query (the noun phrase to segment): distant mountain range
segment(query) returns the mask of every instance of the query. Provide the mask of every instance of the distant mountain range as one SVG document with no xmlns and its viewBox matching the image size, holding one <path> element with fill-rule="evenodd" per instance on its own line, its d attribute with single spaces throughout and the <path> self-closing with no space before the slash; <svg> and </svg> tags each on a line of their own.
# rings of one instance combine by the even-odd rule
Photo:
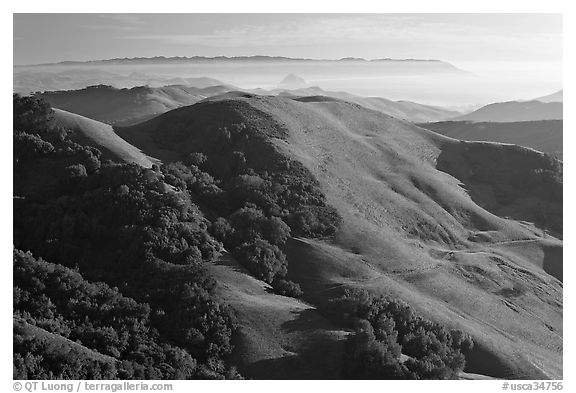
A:
<svg viewBox="0 0 576 393">
<path fill-rule="evenodd" d="M 148 57 L 118 58 L 94 60 L 82 61 L 65 61 L 54 63 L 35 64 L 39 66 L 54 65 L 81 65 L 85 64 L 90 65 L 135 64 L 183 63 L 206 62 L 421 62 L 450 64 L 440 60 L 434 59 L 416 59 L 412 58 L 404 59 L 380 58 L 374 59 L 368 59 L 352 57 L 348 57 L 339 59 L 323 59 L 297 58 L 278 56 L 253 55 L 255 56 L 217 56 L 213 57 L 199 56 L 190 56 L 192 57 L 178 56 L 168 57 L 162 56 Z"/>
</svg>

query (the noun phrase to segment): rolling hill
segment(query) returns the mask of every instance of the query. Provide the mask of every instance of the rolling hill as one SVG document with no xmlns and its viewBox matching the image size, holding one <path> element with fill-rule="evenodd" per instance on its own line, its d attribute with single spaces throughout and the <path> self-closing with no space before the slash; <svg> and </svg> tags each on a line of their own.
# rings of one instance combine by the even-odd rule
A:
<svg viewBox="0 0 576 393">
<path fill-rule="evenodd" d="M 173 109 L 193 104 L 209 97 L 239 90 L 233 86 L 225 85 L 210 86 L 201 88 L 182 85 L 173 85 L 161 87 L 140 86 L 128 89 L 119 89 L 111 86 L 99 85 L 77 90 L 59 91 L 40 93 L 36 95 L 46 100 L 54 107 L 78 114 L 109 124 L 123 126 L 136 124 Z M 458 112 L 407 101 L 394 101 L 379 97 L 362 97 L 343 92 L 329 92 L 317 87 L 308 87 L 304 88 L 280 88 L 271 90 L 257 89 L 245 91 L 265 95 L 277 95 L 288 96 L 296 98 L 301 97 L 327 96 L 359 104 L 367 108 L 376 110 L 404 120 L 416 122 L 424 122 L 439 121 L 449 119 L 459 114 Z M 195 81 L 197 85 L 203 81 Z"/>
<path fill-rule="evenodd" d="M 465 371 L 499 378 L 562 378 L 562 163 L 532 149 L 494 143 L 457 141 L 360 105 L 322 96 L 299 99 L 238 93 L 210 98 L 191 106 L 176 109 L 138 125 L 114 128 L 117 134 L 149 156 L 166 161 L 182 160 L 191 152 L 204 152 L 210 159 L 222 151 L 222 143 L 213 133 L 243 124 L 247 128 L 246 141 L 229 141 L 234 149 L 242 152 L 252 168 L 272 171 L 280 158 L 299 161 L 313 174 L 330 204 L 335 207 L 344 220 L 333 240 L 292 238 L 285 247 L 290 266 L 288 277 L 304 289 L 304 303 L 268 294 L 263 284 L 245 275 L 233 261 L 220 261 L 210 268 L 218 275 L 217 292 L 236 309 L 240 324 L 234 361 L 247 377 L 261 377 L 272 369 L 284 376 L 305 369 L 312 376 L 327 376 L 320 353 L 339 352 L 343 332 L 321 317 L 329 300 L 348 288 L 364 289 L 373 294 L 386 294 L 403 299 L 427 318 L 472 334 L 476 344 Z M 319 349 L 305 339 L 310 336 L 321 337 Z"/>
<path fill-rule="evenodd" d="M 552 155 L 557 158 L 562 159 L 563 143 L 563 124 L 562 120 L 545 120 L 541 121 L 512 122 L 506 123 L 487 122 L 449 121 L 433 123 L 425 123 L 419 124 L 420 126 L 449 137 L 470 141 L 488 141 L 513 144 L 532 148 Z"/>
<path fill-rule="evenodd" d="M 182 85 L 167 86 L 156 88 L 145 86 L 131 88 L 120 89 L 104 85 L 97 85 L 78 90 L 47 92 L 36 95 L 43 98 L 54 107 L 85 116 L 109 124 L 134 124 L 179 107 L 195 103 L 207 97 L 228 91 L 233 88 L 226 86 L 213 86 L 201 88 L 181 86 Z"/>
<path fill-rule="evenodd" d="M 290 90 L 282 89 L 271 90 L 274 95 L 278 95 L 302 97 L 311 97 L 326 96 L 358 104 L 366 108 L 375 110 L 403 120 L 414 122 L 428 122 L 446 120 L 459 115 L 459 112 L 435 106 L 421 104 L 409 101 L 395 101 L 380 97 L 363 97 L 344 92 L 338 92 L 326 91 L 318 87 L 303 88 Z"/>
<path fill-rule="evenodd" d="M 562 103 L 556 102 L 543 102 L 534 100 L 532 101 L 511 101 L 507 102 L 490 104 L 478 109 L 475 111 L 465 115 L 459 116 L 453 119 L 457 121 L 492 122 L 516 122 L 525 121 L 554 120 L 563 119 L 563 108 Z"/>
</svg>

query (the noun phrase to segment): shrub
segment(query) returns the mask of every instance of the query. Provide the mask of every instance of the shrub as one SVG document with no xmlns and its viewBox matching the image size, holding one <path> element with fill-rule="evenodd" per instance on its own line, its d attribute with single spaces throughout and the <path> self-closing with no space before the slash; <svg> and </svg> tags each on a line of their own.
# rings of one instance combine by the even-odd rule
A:
<svg viewBox="0 0 576 393">
<path fill-rule="evenodd" d="M 68 177 L 71 178 L 78 178 L 85 177 L 87 176 L 87 172 L 85 167 L 81 164 L 75 164 L 67 167 L 66 168 L 66 172 Z"/>
<path fill-rule="evenodd" d="M 249 205 L 236 211 L 229 217 L 230 223 L 234 230 L 234 236 L 227 238 L 228 242 L 231 247 L 259 238 L 264 239 L 273 244 L 278 245 L 284 244 L 290 234 L 290 229 L 288 225 L 283 222 L 280 218 L 276 217 L 267 218 L 262 211 L 253 205 Z"/>
<path fill-rule="evenodd" d="M 263 237 L 273 244 L 281 245 L 285 244 L 286 241 L 290 235 L 290 228 L 283 220 L 278 217 L 272 217 L 262 222 L 263 232 Z"/>
<path fill-rule="evenodd" d="M 30 96 L 25 96 L 23 97 L 18 94 L 13 94 L 13 129 L 17 131 L 23 131 L 35 133 L 44 132 L 53 126 L 53 121 L 54 115 L 50 106 L 46 101 Z"/>
<path fill-rule="evenodd" d="M 208 157 L 204 154 L 199 152 L 193 152 L 188 155 L 186 159 L 186 164 L 195 166 L 200 167 L 206 162 L 207 158 Z"/>
<path fill-rule="evenodd" d="M 279 279 L 273 282 L 272 285 L 276 293 L 285 296 L 293 297 L 294 298 L 298 298 L 302 296 L 303 292 L 298 284 L 289 280 Z"/>
<path fill-rule="evenodd" d="M 293 212 L 290 217 L 290 222 L 297 232 L 305 236 L 315 237 L 324 236 L 333 236 L 336 232 L 341 222 L 341 218 L 335 209 L 330 206 L 307 206 Z"/>
<path fill-rule="evenodd" d="M 29 134 L 21 132 L 14 133 L 13 141 L 14 159 L 16 163 L 32 158 L 44 156 L 54 152 L 55 150 L 53 145 L 49 142 L 43 140 L 40 136 L 33 134 Z"/>
<path fill-rule="evenodd" d="M 357 320 L 354 334 L 349 335 L 346 343 L 345 360 L 345 373 L 348 378 L 357 379 L 401 379 L 405 378 L 406 368 L 400 363 L 399 358 L 395 353 L 391 352 L 387 346 L 382 342 L 376 339 L 372 326 L 367 320 Z"/>
<path fill-rule="evenodd" d="M 277 246 L 271 244 L 265 240 L 260 239 L 256 239 L 242 244 L 235 249 L 234 254 L 243 265 L 257 278 L 271 284 L 276 277 L 284 277 L 287 272 L 287 264 L 285 255 L 280 250 Z"/>
<path fill-rule="evenodd" d="M 226 219 L 222 217 L 218 217 L 217 219 L 212 222 L 210 229 L 213 236 L 218 240 L 226 244 L 226 239 L 230 239 L 233 234 L 234 230 L 230 224 Z"/>
</svg>

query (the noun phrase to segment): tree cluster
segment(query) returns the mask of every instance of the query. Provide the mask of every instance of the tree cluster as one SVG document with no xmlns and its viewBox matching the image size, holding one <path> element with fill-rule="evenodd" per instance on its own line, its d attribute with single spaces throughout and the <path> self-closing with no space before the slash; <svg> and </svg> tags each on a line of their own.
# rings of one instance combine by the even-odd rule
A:
<svg viewBox="0 0 576 393">
<path fill-rule="evenodd" d="M 454 379 L 465 366 L 465 354 L 472 350 L 474 344 L 470 336 L 459 330 L 448 330 L 443 326 L 417 315 L 411 307 L 401 301 L 384 297 L 374 297 L 364 291 L 347 291 L 343 296 L 332 301 L 332 314 L 344 317 L 344 321 L 350 324 L 354 332 L 348 338 L 346 349 L 345 372 L 349 378 L 362 379 Z M 401 361 L 401 354 L 408 358 Z"/>
<path fill-rule="evenodd" d="M 114 363 L 86 355 L 68 356 L 69 351 L 58 350 L 58 347 L 36 335 L 28 336 L 15 333 L 14 376 L 18 379 L 65 379 L 82 377 L 88 379 L 100 378 L 113 379 L 186 379 L 203 376 L 206 372 L 187 351 L 166 341 L 155 326 L 154 319 L 158 317 L 148 303 L 140 303 L 121 294 L 117 288 L 113 288 L 102 282 L 92 283 L 85 280 L 81 274 L 66 267 L 35 259 L 31 254 L 14 250 L 14 317 L 31 325 L 112 358 Z"/>
<path fill-rule="evenodd" d="M 19 154 L 15 176 L 14 221 L 14 244 L 17 249 L 32 251 L 35 255 L 60 266 L 78 270 L 81 276 L 70 276 L 57 269 L 59 279 L 39 271 L 47 262 L 34 265 L 34 258 L 18 258 L 22 266 L 28 265 L 40 278 L 31 277 L 37 287 L 22 279 L 22 286 L 36 289 L 21 294 L 27 301 L 15 303 L 15 308 L 29 323 L 79 341 L 89 349 L 117 358 L 116 376 L 120 378 L 218 378 L 236 376 L 224 362 L 232 350 L 231 339 L 235 324 L 231 309 L 216 301 L 212 292 L 216 282 L 207 273 L 203 264 L 217 256 L 222 246 L 208 231 L 210 224 L 187 192 L 181 192 L 165 182 L 162 172 L 133 165 L 102 162 L 99 150 L 72 142 L 69 133 L 55 132 L 44 104 L 34 98 L 14 96 L 15 120 L 14 139 L 38 141 L 37 146 L 53 146 L 38 150 L 41 154 Z M 71 375 L 47 368 L 47 362 L 34 363 L 30 356 L 50 356 L 37 345 L 33 354 L 24 344 L 14 356 L 15 365 L 26 364 L 26 359 L 38 366 L 30 375 Z M 90 300 L 74 313 L 78 299 L 59 286 L 54 291 L 44 280 L 63 280 L 64 276 L 68 281 L 77 281 Z M 112 317 L 118 325 L 99 322 L 94 310 L 100 305 L 124 312 L 142 312 L 126 325 L 117 315 Z M 106 283 L 113 291 L 83 285 L 82 281 Z M 165 371 L 160 363 L 172 364 L 173 371 Z M 181 360 L 167 363 L 169 355 Z M 140 343 L 130 341 L 140 337 Z M 54 321 L 51 329 L 49 319 Z"/>
</svg>

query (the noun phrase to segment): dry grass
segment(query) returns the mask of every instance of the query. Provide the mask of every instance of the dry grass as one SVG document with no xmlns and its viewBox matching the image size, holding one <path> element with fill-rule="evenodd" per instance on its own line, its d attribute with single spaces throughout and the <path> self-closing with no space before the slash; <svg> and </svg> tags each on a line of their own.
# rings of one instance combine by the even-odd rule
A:
<svg viewBox="0 0 576 393">
<path fill-rule="evenodd" d="M 250 378 L 265 379 L 330 379 L 340 377 L 343 357 L 343 340 L 347 334 L 320 315 L 314 306 L 295 299 L 273 294 L 271 286 L 254 278 L 230 256 L 226 252 L 217 262 L 209 266 L 209 270 L 218 282 L 217 291 L 219 298 L 234 309 L 240 328 L 235 341 L 235 349 L 232 360 L 242 374 Z"/>
</svg>

